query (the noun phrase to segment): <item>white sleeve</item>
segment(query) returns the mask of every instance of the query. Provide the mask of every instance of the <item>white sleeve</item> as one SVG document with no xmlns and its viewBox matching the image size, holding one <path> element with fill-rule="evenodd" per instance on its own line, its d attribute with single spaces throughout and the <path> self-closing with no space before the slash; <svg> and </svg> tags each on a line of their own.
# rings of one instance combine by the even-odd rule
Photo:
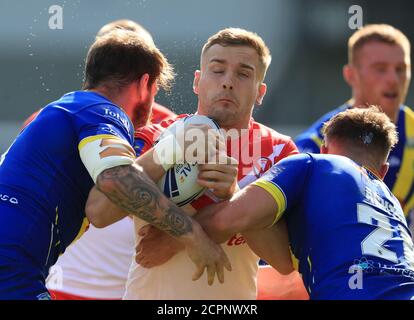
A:
<svg viewBox="0 0 414 320">
<path fill-rule="evenodd" d="M 122 165 L 130 165 L 134 163 L 135 157 L 135 152 L 131 145 L 126 141 L 114 135 L 98 135 L 96 136 L 92 136 L 85 138 L 80 142 L 78 147 L 81 159 L 87 170 L 95 183 L 99 174 L 105 170 L 111 168 Z"/>
</svg>

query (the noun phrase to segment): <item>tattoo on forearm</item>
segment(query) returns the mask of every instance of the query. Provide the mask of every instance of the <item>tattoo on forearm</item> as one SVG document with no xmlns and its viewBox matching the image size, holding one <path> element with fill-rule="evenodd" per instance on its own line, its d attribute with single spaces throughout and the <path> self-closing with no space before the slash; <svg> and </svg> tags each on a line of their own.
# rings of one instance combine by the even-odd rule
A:
<svg viewBox="0 0 414 320">
<path fill-rule="evenodd" d="M 191 223 L 188 218 L 186 214 L 181 211 L 175 206 L 171 206 L 165 216 L 166 225 L 171 227 L 171 231 L 176 230 L 184 230 L 191 231 Z M 181 235 L 176 233 L 171 235 L 180 236 L 178 235 Z M 187 229 L 189 225 L 190 229 Z"/>
<path fill-rule="evenodd" d="M 192 230 L 192 223 L 190 218 L 182 211 L 172 203 L 163 198 L 162 193 L 148 176 L 144 172 L 133 166 L 119 166 L 103 171 L 98 177 L 96 187 L 102 192 L 115 204 L 126 211 L 150 223 L 173 236 L 179 236 L 187 233 Z M 115 184 L 116 188 L 111 188 L 111 192 L 105 191 L 104 185 L 108 183 Z"/>
</svg>

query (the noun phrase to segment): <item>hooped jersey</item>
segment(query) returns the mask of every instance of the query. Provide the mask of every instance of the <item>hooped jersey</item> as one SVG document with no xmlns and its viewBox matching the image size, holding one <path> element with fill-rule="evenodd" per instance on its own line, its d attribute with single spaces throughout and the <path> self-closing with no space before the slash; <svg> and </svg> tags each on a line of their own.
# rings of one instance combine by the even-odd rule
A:
<svg viewBox="0 0 414 320">
<path fill-rule="evenodd" d="M 299 269 L 311 299 L 410 299 L 414 297 L 414 248 L 401 206 L 389 189 L 374 173 L 343 156 L 315 154 L 301 154 L 283 160 L 271 169 L 260 179 L 254 183 L 268 192 L 274 197 L 279 209 L 277 215 L 285 217 L 287 224 L 292 252 L 299 261 Z"/>
<path fill-rule="evenodd" d="M 162 265 L 149 269 L 139 266 L 133 258 L 128 278 L 125 299 L 189 299 L 193 300 L 204 299 L 256 299 L 256 276 L 258 265 L 258 257 L 251 251 L 242 235 L 237 234 L 221 245 L 232 263 L 233 271 L 225 274 L 226 280 L 224 284 L 215 283 L 211 286 L 207 286 L 207 280 L 205 276 L 197 281 L 192 281 L 193 265 L 185 252 L 180 252 Z M 228 141 L 228 154 L 239 160 L 239 173 L 238 177 L 240 189 L 254 181 L 270 168 L 273 164 L 286 157 L 298 152 L 293 142 L 289 137 L 282 135 L 271 129 L 251 119 L 246 135 L 234 141 Z M 137 153 L 143 153 L 153 146 L 154 142 L 165 129 L 176 120 L 170 120 L 157 125 L 143 128 L 137 131 L 135 137 L 138 148 Z M 191 204 L 193 208 L 198 209 L 219 200 L 211 194 L 206 193 Z M 141 220 L 134 218 L 137 236 L 139 228 L 146 224 Z M 249 149 L 255 157 L 243 159 L 241 155 Z M 253 152 L 254 145 L 260 146 L 260 152 Z M 188 115 L 181 115 L 176 119 L 180 119 Z M 136 240 L 140 241 L 139 235 Z"/>
</svg>

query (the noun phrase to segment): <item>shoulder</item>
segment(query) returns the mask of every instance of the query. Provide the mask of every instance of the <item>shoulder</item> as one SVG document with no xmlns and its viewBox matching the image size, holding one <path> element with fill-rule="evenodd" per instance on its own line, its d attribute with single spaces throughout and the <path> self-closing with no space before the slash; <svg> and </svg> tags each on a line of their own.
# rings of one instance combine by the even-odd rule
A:
<svg viewBox="0 0 414 320">
<path fill-rule="evenodd" d="M 280 161 L 277 165 L 282 167 L 291 166 L 289 167 L 302 166 L 307 166 L 314 163 L 316 159 L 315 160 L 315 156 L 319 156 L 318 155 L 307 153 L 299 153 L 286 158 Z"/>
<path fill-rule="evenodd" d="M 23 129 L 35 119 L 38 115 L 42 109 L 36 111 L 28 117 L 23 123 L 20 129 L 22 130 Z"/>
<path fill-rule="evenodd" d="M 287 143 L 293 140 L 292 139 L 291 137 L 280 133 L 275 130 L 260 123 L 255 121 L 252 119 L 250 123 L 250 130 L 256 131 L 261 134 L 260 135 L 263 141 L 264 140 L 269 139 L 273 141 L 276 141 L 282 143 L 284 142 Z"/>
<path fill-rule="evenodd" d="M 130 129 L 132 125 L 130 122 L 129 118 L 123 110 L 105 97 L 95 92 L 83 91 L 76 91 L 65 94 L 59 99 L 51 103 L 44 108 L 40 114 L 42 116 L 51 113 L 62 114 L 69 118 L 73 119 L 74 123 L 81 125 L 85 125 L 87 123 L 111 123 L 117 125 L 123 126 Z"/>
<path fill-rule="evenodd" d="M 282 160 L 270 168 L 259 180 L 263 181 L 270 181 L 275 183 L 283 189 L 287 190 L 291 190 L 304 187 L 304 181 L 307 179 L 309 170 L 312 168 L 314 160 L 310 154 L 306 153 L 300 153 L 302 154 L 293 155 Z"/>
<path fill-rule="evenodd" d="M 280 133 L 275 130 L 253 120 L 250 123 L 251 134 L 253 134 L 253 141 L 260 139 L 263 154 L 271 154 L 273 158 L 273 164 L 288 156 L 299 153 L 299 151 L 291 137 Z"/>
<path fill-rule="evenodd" d="M 291 164 L 292 166 L 299 165 L 304 165 L 308 166 L 310 165 L 313 167 L 324 170 L 325 169 L 329 172 L 342 172 L 351 169 L 359 170 L 360 168 L 355 162 L 348 158 L 343 156 L 327 154 L 303 153 L 299 153 L 301 154 L 293 155 L 283 160 L 279 163 L 282 165 Z M 339 169 L 335 171 L 336 168 Z M 349 169 L 342 170 L 346 168 Z"/>
<path fill-rule="evenodd" d="M 318 153 L 319 149 L 323 142 L 323 135 L 322 131 L 324 123 L 328 121 L 335 115 L 345 110 L 350 107 L 348 104 L 345 104 L 327 113 L 322 116 L 309 127 L 295 138 L 295 142 L 296 144 L 302 152 L 311 152 Z"/>
<path fill-rule="evenodd" d="M 400 109 L 401 110 L 399 111 L 404 113 L 406 118 L 411 122 L 414 122 L 414 111 L 408 106 L 404 106 Z"/>
<path fill-rule="evenodd" d="M 185 114 L 176 116 L 175 118 L 165 120 L 158 123 L 153 124 L 136 129 L 134 134 L 135 140 L 135 149 L 137 152 L 137 154 L 143 154 L 154 145 L 154 143 L 165 129 L 171 125 L 178 120 L 184 118 L 189 115 Z"/>
<path fill-rule="evenodd" d="M 291 177 L 302 177 L 309 182 L 313 181 L 317 185 L 322 185 L 322 182 L 326 183 L 330 181 L 335 184 L 339 181 L 343 182 L 350 181 L 357 181 L 361 175 L 361 167 L 348 158 L 338 155 L 306 153 L 301 153 L 299 154 L 290 156 L 280 161 L 277 165 L 279 169 L 275 169 L 278 170 L 287 171 Z"/>
<path fill-rule="evenodd" d="M 403 143 L 404 144 L 408 143 L 410 146 L 413 145 L 414 133 L 414 114 L 413 110 L 409 107 L 404 105 L 400 107 L 400 111 L 398 123 L 403 120 L 404 124 L 402 125 L 398 125 L 397 123 L 397 129 L 399 136 L 399 144 Z M 407 139 L 409 140 L 404 140 Z"/>
<path fill-rule="evenodd" d="M 160 124 L 153 124 L 146 126 L 136 129 L 134 135 L 136 140 L 137 139 L 142 139 L 153 142 L 161 134 L 164 129 L 164 127 Z"/>
<path fill-rule="evenodd" d="M 178 120 L 188 116 L 187 114 L 183 114 L 181 115 L 176 116 L 173 118 L 164 120 L 159 123 L 155 123 L 139 128 L 135 130 L 135 138 L 146 138 L 150 140 L 155 141 L 162 132 L 167 128 Z"/>
</svg>

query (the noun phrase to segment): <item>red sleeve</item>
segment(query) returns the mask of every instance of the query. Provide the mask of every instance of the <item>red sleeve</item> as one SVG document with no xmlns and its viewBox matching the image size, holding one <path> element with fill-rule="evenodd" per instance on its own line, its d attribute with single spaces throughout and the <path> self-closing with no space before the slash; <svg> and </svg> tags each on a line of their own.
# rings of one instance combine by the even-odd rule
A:
<svg viewBox="0 0 414 320">
<path fill-rule="evenodd" d="M 169 119 L 165 120 L 158 124 L 154 124 L 136 129 L 135 134 L 135 150 L 137 155 L 141 155 L 149 150 L 154 144 L 154 143 L 158 138 L 161 133 L 178 119 L 188 116 L 189 115 L 184 114 L 175 117 L 174 119 Z"/>
<path fill-rule="evenodd" d="M 148 151 L 153 145 L 155 140 L 157 139 L 159 135 L 162 131 L 162 128 L 158 125 L 152 125 L 148 126 L 145 126 L 135 130 L 135 150 L 137 155 L 141 155 Z"/>
<path fill-rule="evenodd" d="M 21 127 L 21 131 L 22 130 L 37 117 L 38 114 L 40 113 L 41 109 L 35 112 L 30 116 L 26 119 Z"/>
<path fill-rule="evenodd" d="M 177 115 L 169 109 L 157 103 L 154 103 L 152 108 L 151 123 L 152 123 L 156 124 L 161 122 L 164 120 L 172 119 L 176 117 Z"/>
<path fill-rule="evenodd" d="M 287 138 L 284 146 L 280 154 L 274 160 L 275 165 L 277 163 L 283 159 L 289 156 L 294 155 L 299 153 L 299 152 L 295 144 L 292 140 L 291 138 Z"/>
<path fill-rule="evenodd" d="M 281 153 L 280 158 L 282 159 L 289 156 L 297 154 L 299 154 L 298 148 L 296 146 L 292 139 L 289 139 L 285 146 L 284 147 Z"/>
</svg>

